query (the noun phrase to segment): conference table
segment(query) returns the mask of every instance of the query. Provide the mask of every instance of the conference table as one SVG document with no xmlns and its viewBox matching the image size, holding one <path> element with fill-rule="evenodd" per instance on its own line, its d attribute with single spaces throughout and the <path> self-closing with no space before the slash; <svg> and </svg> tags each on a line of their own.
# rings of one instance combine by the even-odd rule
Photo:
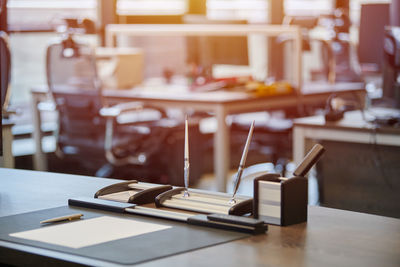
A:
<svg viewBox="0 0 400 267">
<path fill-rule="evenodd" d="M 2 137 L 3 139 L 0 145 L 2 145 L 2 156 L 0 156 L 0 165 L 1 167 L 12 168 L 14 167 L 14 158 L 12 152 L 12 140 L 13 142 L 12 128 L 14 124 L 14 122 L 9 119 L 2 119 L 2 127 L 1 129 L 2 133 Z"/>
<path fill-rule="evenodd" d="M 400 220 L 392 218 L 314 206 L 308 206 L 308 222 L 284 227 L 270 225 L 267 234 L 253 235 L 234 241 L 141 263 L 139 266 L 394 266 L 400 266 Z M 58 207 L 67 205 L 67 199 L 75 197 L 92 197 L 96 191 L 103 187 L 121 181 L 111 179 L 46 172 L 0 168 L 1 185 L 0 190 L 0 217 Z M 18 266 L 46 266 L 50 265 L 65 266 L 79 265 L 102 266 L 125 266 L 95 259 L 8 241 L 0 240 L 0 263 Z"/>
<path fill-rule="evenodd" d="M 230 157 L 229 123 L 227 120 L 228 115 L 250 112 L 276 110 L 293 107 L 297 107 L 301 108 L 318 104 L 324 104 L 333 91 L 338 96 L 351 98 L 363 104 L 365 96 L 365 89 L 363 89 L 363 84 L 340 84 L 335 86 L 325 87 L 321 85 L 315 86 L 304 87 L 300 94 L 294 94 L 271 96 L 259 96 L 241 91 L 220 91 L 195 92 L 188 90 L 186 86 L 165 85 L 160 88 L 152 89 L 139 87 L 128 90 L 103 90 L 103 94 L 106 100 L 111 103 L 115 103 L 131 101 L 138 101 L 144 104 L 162 108 L 172 108 L 184 110 L 201 111 L 209 112 L 215 116 L 217 123 L 217 128 L 214 134 L 214 171 L 216 179 L 218 191 L 225 192 L 229 169 Z M 41 119 L 40 112 L 37 107 L 41 102 L 49 100 L 49 93 L 46 86 L 41 86 L 32 88 L 32 108 L 34 131 L 34 136 L 36 147 L 34 158 L 34 166 L 36 170 L 47 170 L 45 153 L 43 153 L 41 142 L 43 135 L 41 131 Z"/>
</svg>

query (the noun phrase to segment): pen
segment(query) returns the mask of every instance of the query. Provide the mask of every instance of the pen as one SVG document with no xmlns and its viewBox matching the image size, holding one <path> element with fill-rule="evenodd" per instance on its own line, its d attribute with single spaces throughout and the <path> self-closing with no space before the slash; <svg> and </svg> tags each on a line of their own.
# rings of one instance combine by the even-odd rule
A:
<svg viewBox="0 0 400 267">
<path fill-rule="evenodd" d="M 188 133 L 188 119 L 186 114 L 185 121 L 185 135 L 184 154 L 184 182 L 185 186 L 184 197 L 189 197 L 190 195 L 188 191 L 189 183 L 189 165 L 190 167 L 189 160 L 189 152 Z"/>
<path fill-rule="evenodd" d="M 236 175 L 235 185 L 232 197 L 230 201 L 229 202 L 230 204 L 234 204 L 236 203 L 235 196 L 240 184 L 241 178 L 244 168 L 248 152 L 252 136 L 254 128 L 255 121 L 253 119 L 253 121 L 250 128 L 246 142 L 241 159 L 238 169 L 237 176 Z"/>
<path fill-rule="evenodd" d="M 82 214 L 73 214 L 69 215 L 58 217 L 53 218 L 41 221 L 40 223 L 42 224 L 46 223 L 50 223 L 64 221 L 69 220 L 69 221 L 77 219 L 79 219 L 84 215 Z"/>
<path fill-rule="evenodd" d="M 302 161 L 297 167 L 293 173 L 296 176 L 305 176 L 311 168 L 320 158 L 325 151 L 325 149 L 322 145 L 318 144 L 315 144 Z"/>
</svg>

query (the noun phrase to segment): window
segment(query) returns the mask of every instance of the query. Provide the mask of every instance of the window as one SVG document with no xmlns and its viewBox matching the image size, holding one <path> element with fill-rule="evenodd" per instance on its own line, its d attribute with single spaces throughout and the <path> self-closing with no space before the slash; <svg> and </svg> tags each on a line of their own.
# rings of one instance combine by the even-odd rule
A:
<svg viewBox="0 0 400 267">
<path fill-rule="evenodd" d="M 207 0 L 207 16 L 211 19 L 217 19 L 232 20 L 236 19 L 241 20 L 246 20 L 250 22 L 267 22 L 268 16 L 268 0 Z"/>
<path fill-rule="evenodd" d="M 37 31 L 50 30 L 55 27 L 53 26 L 61 23 L 62 18 L 69 17 L 76 17 L 89 18 L 95 20 L 97 19 L 97 0 L 8 0 L 7 6 L 8 8 L 8 23 L 11 31 Z"/>
<path fill-rule="evenodd" d="M 184 14 L 187 9 L 186 4 L 186 0 L 117 0 L 117 14 L 122 16 L 133 15 L 173 15 Z"/>
<path fill-rule="evenodd" d="M 318 16 L 322 14 L 327 14 L 331 13 L 333 5 L 334 5 L 334 0 L 285 0 L 284 5 L 285 14 L 287 15 L 296 16 Z"/>
<path fill-rule="evenodd" d="M 56 26 L 60 24 L 65 17 L 77 17 L 97 19 L 97 0 L 8 0 L 7 4 L 8 12 L 8 23 L 10 32 L 10 45 L 12 57 L 11 101 L 11 105 L 21 108 L 23 112 L 26 108 L 29 112 L 30 88 L 37 85 L 46 84 L 45 63 L 45 54 L 46 48 L 50 40 L 57 37 L 57 33 L 52 32 Z"/>
</svg>

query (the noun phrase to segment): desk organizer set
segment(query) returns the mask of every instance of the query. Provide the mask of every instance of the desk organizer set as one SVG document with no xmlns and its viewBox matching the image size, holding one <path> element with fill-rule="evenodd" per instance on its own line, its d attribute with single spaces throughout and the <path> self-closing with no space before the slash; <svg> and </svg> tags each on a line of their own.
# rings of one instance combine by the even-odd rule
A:
<svg viewBox="0 0 400 267">
<path fill-rule="evenodd" d="M 315 145 L 295 171 L 293 178 L 284 178 L 277 174 L 265 174 L 254 178 L 254 198 L 236 195 L 241 179 L 254 127 L 254 122 L 252 123 L 239 166 L 233 194 L 213 192 L 188 188 L 189 182 L 189 158 L 188 141 L 187 120 L 186 118 L 185 130 L 184 177 L 185 187 L 173 187 L 169 185 L 159 185 L 144 183 L 139 183 L 135 180 L 119 183 L 105 187 L 96 192 L 94 198 L 78 198 L 69 200 L 69 205 L 113 211 L 131 213 L 186 222 L 186 223 L 233 230 L 254 233 L 264 233 L 267 229 L 267 224 L 288 225 L 307 221 L 308 186 L 308 182 L 305 176 L 309 170 L 318 160 L 324 152 L 324 148 L 320 145 Z M 152 203 L 156 207 L 139 206 Z"/>
</svg>

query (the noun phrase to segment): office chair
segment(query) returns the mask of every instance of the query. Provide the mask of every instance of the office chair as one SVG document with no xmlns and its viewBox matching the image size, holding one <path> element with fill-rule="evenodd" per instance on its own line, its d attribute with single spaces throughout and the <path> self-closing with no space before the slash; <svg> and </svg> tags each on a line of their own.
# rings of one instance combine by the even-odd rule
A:
<svg viewBox="0 0 400 267">
<path fill-rule="evenodd" d="M 87 45 L 76 43 L 70 34 L 69 35 L 61 41 L 50 45 L 47 50 L 47 61 L 46 65 L 48 86 L 55 103 L 58 114 L 57 147 L 56 154 L 61 157 L 67 157 L 78 160 L 89 169 L 103 166 L 96 171 L 97 176 L 109 176 L 118 168 L 122 166 L 130 166 L 128 173 L 149 179 L 153 182 L 160 182 L 159 178 L 168 174 L 168 166 L 163 158 L 162 148 L 170 133 L 178 127 L 178 122 L 167 118 L 165 113 L 161 110 L 144 106 L 140 103 L 124 103 L 109 107 L 102 95 L 102 87 L 97 75 L 96 64 L 93 49 Z M 122 123 L 122 115 L 129 116 L 129 123 Z"/>
<path fill-rule="evenodd" d="M 329 37 L 326 39 L 317 39 L 321 44 L 321 52 L 322 65 L 321 69 L 315 70 L 311 70 L 311 74 L 312 80 L 317 80 L 322 79 L 327 80 L 332 83 L 339 82 L 360 82 L 360 77 L 357 64 L 351 57 L 352 49 L 349 38 L 349 29 L 351 24 L 350 19 L 345 9 L 340 8 L 336 8 L 331 15 L 320 15 L 319 17 L 305 16 L 285 16 L 282 25 L 297 25 L 301 27 L 303 39 L 302 42 L 302 47 L 303 51 L 311 51 L 311 40 L 308 33 L 312 29 L 317 26 L 320 26 L 325 29 Z M 283 43 L 290 40 L 284 35 L 282 35 L 277 38 L 277 43 Z"/>
<path fill-rule="evenodd" d="M 400 27 L 392 26 L 385 27 L 384 50 L 383 78 L 383 98 L 387 101 L 393 103 L 387 103 L 396 108 L 400 108 Z"/>
<path fill-rule="evenodd" d="M 318 25 L 325 28 L 329 36 L 328 38 L 320 40 L 321 44 L 321 55 L 323 68 L 319 71 L 315 71 L 311 74 L 315 77 L 322 74 L 329 83 L 346 82 L 361 82 L 360 68 L 358 60 L 355 60 L 353 56 L 353 49 L 350 40 L 350 31 L 351 21 L 348 13 L 348 9 L 342 8 L 337 8 L 331 13 L 333 14 L 319 16 Z"/>
<path fill-rule="evenodd" d="M 318 18 L 313 16 L 287 16 L 289 15 L 285 16 L 283 20 L 282 25 L 296 25 L 301 27 L 302 31 L 302 47 L 303 51 L 310 51 L 311 49 L 310 39 L 309 35 L 309 31 L 314 28 L 317 24 Z M 282 43 L 290 40 L 292 39 L 287 39 L 289 38 L 284 35 L 282 35 L 277 38 L 277 43 Z"/>
</svg>

